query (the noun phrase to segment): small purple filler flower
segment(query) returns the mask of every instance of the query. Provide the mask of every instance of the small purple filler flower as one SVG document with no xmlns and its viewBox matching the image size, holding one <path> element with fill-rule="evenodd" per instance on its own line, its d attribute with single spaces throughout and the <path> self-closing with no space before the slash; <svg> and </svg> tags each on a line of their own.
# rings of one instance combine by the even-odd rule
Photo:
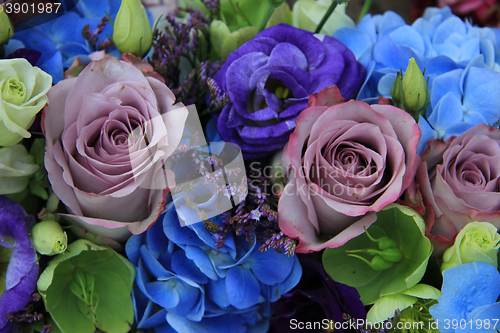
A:
<svg viewBox="0 0 500 333">
<path fill-rule="evenodd" d="M 221 113 L 215 116 L 218 132 L 224 140 L 238 144 L 247 158 L 252 158 L 267 155 L 283 147 L 295 127 L 295 121 L 301 111 L 307 107 L 309 95 L 333 85 L 337 85 L 343 97 L 349 100 L 357 94 L 365 75 L 365 69 L 346 46 L 331 36 L 314 37 L 314 34 L 285 24 L 281 24 L 264 30 L 230 54 L 221 70 L 217 74 L 215 79 L 220 88 L 228 94 L 230 101 L 223 109 Z"/>
<path fill-rule="evenodd" d="M 37 256 L 27 232 L 25 224 L 25 219 L 27 216 L 22 207 L 13 201 L 3 196 L 0 196 L 0 301 L 0 333 L 5 333 L 10 332 L 12 323 L 8 322 L 8 313 L 13 313 L 22 309 L 27 305 L 31 298 L 31 294 L 35 289 L 38 273 L 38 269 Z"/>
</svg>

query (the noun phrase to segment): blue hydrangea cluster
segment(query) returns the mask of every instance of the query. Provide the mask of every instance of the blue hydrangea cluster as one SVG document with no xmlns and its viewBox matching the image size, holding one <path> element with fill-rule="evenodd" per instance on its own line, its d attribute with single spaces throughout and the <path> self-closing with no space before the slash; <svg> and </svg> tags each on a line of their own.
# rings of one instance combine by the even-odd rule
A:
<svg viewBox="0 0 500 333">
<path fill-rule="evenodd" d="M 272 250 L 262 252 L 258 250 L 260 244 L 256 236 L 254 243 L 248 243 L 243 236 L 227 235 L 223 247 L 217 248 L 213 233 L 207 230 L 204 223 L 196 223 L 182 227 L 173 204 L 170 204 L 155 225 L 143 234 L 132 236 L 126 244 L 126 252 L 129 259 L 137 268 L 136 288 L 133 293 L 136 317 L 139 329 L 154 329 L 156 333 L 171 332 L 266 332 L 269 326 L 269 319 L 271 314 L 270 303 L 279 299 L 281 295 L 289 291 L 299 282 L 302 272 L 298 259 Z M 220 216 L 210 221 L 219 224 L 223 223 Z"/>
<path fill-rule="evenodd" d="M 357 98 L 369 101 L 379 96 L 390 97 L 392 87 L 398 71 L 406 69 L 410 58 L 414 58 L 421 69 L 425 69 L 425 76 L 429 78 L 430 100 L 426 115 L 420 118 L 419 124 L 422 131 L 422 136 L 419 146 L 419 154 L 425 150 L 428 140 L 439 138 L 445 140 L 454 135 L 460 134 L 467 129 L 479 123 L 495 124 L 500 119 L 500 110 L 497 106 L 500 99 L 498 92 L 500 87 L 500 51 L 494 29 L 476 27 L 452 14 L 450 8 L 427 8 L 423 16 L 410 25 L 406 24 L 400 16 L 390 10 L 383 15 L 365 16 L 355 28 L 344 27 L 336 31 L 334 36 L 349 47 L 367 70 L 367 78 Z"/>
<path fill-rule="evenodd" d="M 54 84 L 63 79 L 64 70 L 70 67 L 77 55 L 84 56 L 82 60 L 86 62 L 91 61 L 86 56 L 95 51 L 83 36 L 82 31 L 85 25 L 89 25 L 91 29 L 96 29 L 102 18 L 109 14 L 113 20 L 116 15 L 121 4 L 121 0 L 79 0 L 75 8 L 65 14 L 43 24 L 37 25 L 37 17 L 25 24 L 32 27 L 16 32 L 6 47 L 5 54 L 9 54 L 19 49 L 25 48 L 37 51 L 41 53 L 41 57 L 37 65 L 43 70 L 52 75 Z M 112 35 L 112 26 L 108 23 L 104 28 L 99 38 L 104 39 Z"/>
<path fill-rule="evenodd" d="M 500 292 L 500 274 L 496 268 L 491 264 L 480 262 L 474 262 L 448 269 L 443 272 L 443 278 L 442 295 L 438 300 L 438 304 L 431 307 L 429 311 L 437 323 L 441 333 L 451 333 L 458 332 L 467 333 L 471 332 L 496 333 L 500 327 L 500 302 L 497 302 Z"/>
</svg>

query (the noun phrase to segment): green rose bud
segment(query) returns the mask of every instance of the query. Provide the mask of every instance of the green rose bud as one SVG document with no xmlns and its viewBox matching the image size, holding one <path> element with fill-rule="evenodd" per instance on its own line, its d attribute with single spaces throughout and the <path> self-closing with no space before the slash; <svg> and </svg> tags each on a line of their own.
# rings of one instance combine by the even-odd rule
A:
<svg viewBox="0 0 500 333">
<path fill-rule="evenodd" d="M 413 116 L 418 121 L 420 114 L 424 113 L 427 108 L 429 101 L 429 90 L 428 83 L 414 58 L 411 58 L 408 66 L 403 76 L 399 73 L 392 88 L 392 96 L 394 105 L 405 110 Z"/>
<path fill-rule="evenodd" d="M 316 1 L 312 0 L 298 0 L 294 5 L 292 10 L 293 20 L 293 26 L 309 31 L 314 32 L 316 28 L 332 3 L 332 0 L 320 0 Z M 355 27 L 355 23 L 346 13 L 346 4 L 338 4 L 335 9 L 323 26 L 320 33 L 328 35 L 331 35 L 338 29 L 345 26 L 350 27 Z"/>
<path fill-rule="evenodd" d="M 66 234 L 63 230 L 58 222 L 51 220 L 45 220 L 35 224 L 31 232 L 31 236 L 35 247 L 37 251 L 41 254 L 50 256 L 62 253 L 66 251 L 67 247 L 67 238 Z"/>
<path fill-rule="evenodd" d="M 497 257 L 500 246 L 500 236 L 495 226 L 487 222 L 471 222 L 464 227 L 459 233 L 456 238 L 453 246 L 446 250 L 443 256 L 443 262 L 441 266 L 441 271 L 458 266 L 462 264 L 477 262 L 486 262 L 498 268 L 498 261 Z"/>
<path fill-rule="evenodd" d="M 27 187 L 31 177 L 40 167 L 34 163 L 34 159 L 21 144 L 8 147 L 0 148 L 0 194 L 12 194 L 21 192 Z"/>
<path fill-rule="evenodd" d="M 0 60 L 0 89 L 2 108 L 3 109 L 0 113 L 0 146 L 11 146 L 24 139 L 32 136 L 27 130 L 33 122 L 37 113 L 41 110 L 48 100 L 46 94 L 52 85 L 52 77 L 37 67 L 33 67 L 26 59 L 18 58 Z"/>
<path fill-rule="evenodd" d="M 12 37 L 14 33 L 14 29 L 12 23 L 12 22 L 8 16 L 4 11 L 3 6 L 0 6 L 0 43 L 5 43 Z"/>
<path fill-rule="evenodd" d="M 144 57 L 148 52 L 151 46 L 153 35 L 151 26 L 147 16 L 146 11 L 140 0 L 122 0 L 122 2 L 116 17 L 113 28 L 113 42 L 121 54 L 128 52 L 140 57 Z"/>
</svg>

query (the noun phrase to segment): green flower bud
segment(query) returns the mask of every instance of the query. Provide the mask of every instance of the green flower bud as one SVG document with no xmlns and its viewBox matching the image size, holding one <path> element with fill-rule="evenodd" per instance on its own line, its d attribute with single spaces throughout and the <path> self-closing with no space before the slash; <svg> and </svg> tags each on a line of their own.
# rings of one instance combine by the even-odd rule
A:
<svg viewBox="0 0 500 333">
<path fill-rule="evenodd" d="M 366 259 L 360 256 L 348 253 L 347 256 L 355 257 L 356 258 L 361 260 L 371 267 L 373 269 L 377 271 L 387 270 L 393 266 L 394 262 L 391 262 L 384 259 L 380 256 L 376 255 L 378 256 L 373 257 L 371 261 L 369 261 Z"/>
<path fill-rule="evenodd" d="M 399 73 L 392 88 L 392 96 L 394 105 L 405 110 L 413 116 L 418 122 L 419 115 L 425 112 L 426 109 L 429 102 L 429 92 L 428 83 L 414 58 L 411 58 L 408 66 L 401 80 Z"/>
<path fill-rule="evenodd" d="M 140 0 L 122 0 L 122 2 L 116 17 L 113 28 L 113 42 L 121 54 L 128 52 L 140 57 L 144 57 L 148 52 L 151 46 L 153 34 L 145 9 Z"/>
<path fill-rule="evenodd" d="M 41 254 L 50 256 L 62 253 L 66 251 L 67 245 L 67 238 L 66 233 L 62 229 L 59 223 L 55 221 L 49 220 L 45 220 L 36 224 L 33 228 L 31 234 L 34 245 L 37 251 Z"/>
<path fill-rule="evenodd" d="M 443 262 L 441 266 L 441 271 L 467 263 L 478 262 L 486 262 L 498 268 L 498 261 L 497 257 L 500 246 L 500 236 L 495 226 L 487 222 L 471 222 L 464 227 L 459 233 L 456 238 L 453 246 L 446 250 L 443 256 Z"/>
<path fill-rule="evenodd" d="M 0 6 L 0 43 L 6 43 L 12 37 L 14 33 L 14 29 L 12 23 L 12 22 L 8 16 L 4 11 L 3 6 Z"/>
</svg>

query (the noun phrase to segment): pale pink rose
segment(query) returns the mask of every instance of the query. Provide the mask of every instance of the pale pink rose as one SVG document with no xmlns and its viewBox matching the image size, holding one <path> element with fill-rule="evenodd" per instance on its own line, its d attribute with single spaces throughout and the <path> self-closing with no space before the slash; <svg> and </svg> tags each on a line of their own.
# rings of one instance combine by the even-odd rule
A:
<svg viewBox="0 0 500 333">
<path fill-rule="evenodd" d="M 499 188 L 500 174 L 500 128 L 491 128 L 485 124 L 479 124 L 456 137 L 452 137 L 447 143 L 441 140 L 434 140 L 428 143 L 430 147 L 426 152 L 416 174 L 416 184 L 412 184 L 408 192 L 408 201 L 417 204 L 422 203 L 426 210 L 428 236 L 433 240 L 438 252 L 447 246 L 451 246 L 454 236 L 467 224 L 474 221 L 489 222 L 500 228 L 500 192 Z"/>
<path fill-rule="evenodd" d="M 377 218 L 369 212 L 377 212 L 398 199 L 414 177 L 414 166 L 417 159 L 416 148 L 421 135 L 420 129 L 413 118 L 404 111 L 389 105 L 371 105 L 355 100 L 336 105 L 340 100 L 334 97 L 330 98 L 310 97 L 310 106 L 303 111 L 296 121 L 297 125 L 284 149 L 282 162 L 285 173 L 286 185 L 280 198 L 278 206 L 280 228 L 287 236 L 300 240 L 296 251 L 303 253 L 341 246 L 351 239 L 361 234 Z M 317 105 L 317 101 L 325 101 L 330 107 Z M 330 93 L 339 94 L 338 89 L 319 93 Z"/>
<path fill-rule="evenodd" d="M 132 233 L 137 234 L 143 232 L 154 223 L 164 208 L 166 189 L 158 188 L 158 184 L 147 184 L 161 167 L 160 163 L 173 153 L 181 139 L 188 111 L 182 104 L 174 105 L 175 97 L 168 87 L 156 79 L 144 76 L 141 71 L 131 64 L 119 60 L 114 57 L 109 57 L 92 62 L 75 78 L 63 80 L 48 92 L 49 104 L 45 110 L 44 126 L 47 143 L 45 158 L 45 165 L 53 191 L 72 213 L 64 215 L 67 219 L 95 234 L 118 240 L 126 239 Z"/>
</svg>

